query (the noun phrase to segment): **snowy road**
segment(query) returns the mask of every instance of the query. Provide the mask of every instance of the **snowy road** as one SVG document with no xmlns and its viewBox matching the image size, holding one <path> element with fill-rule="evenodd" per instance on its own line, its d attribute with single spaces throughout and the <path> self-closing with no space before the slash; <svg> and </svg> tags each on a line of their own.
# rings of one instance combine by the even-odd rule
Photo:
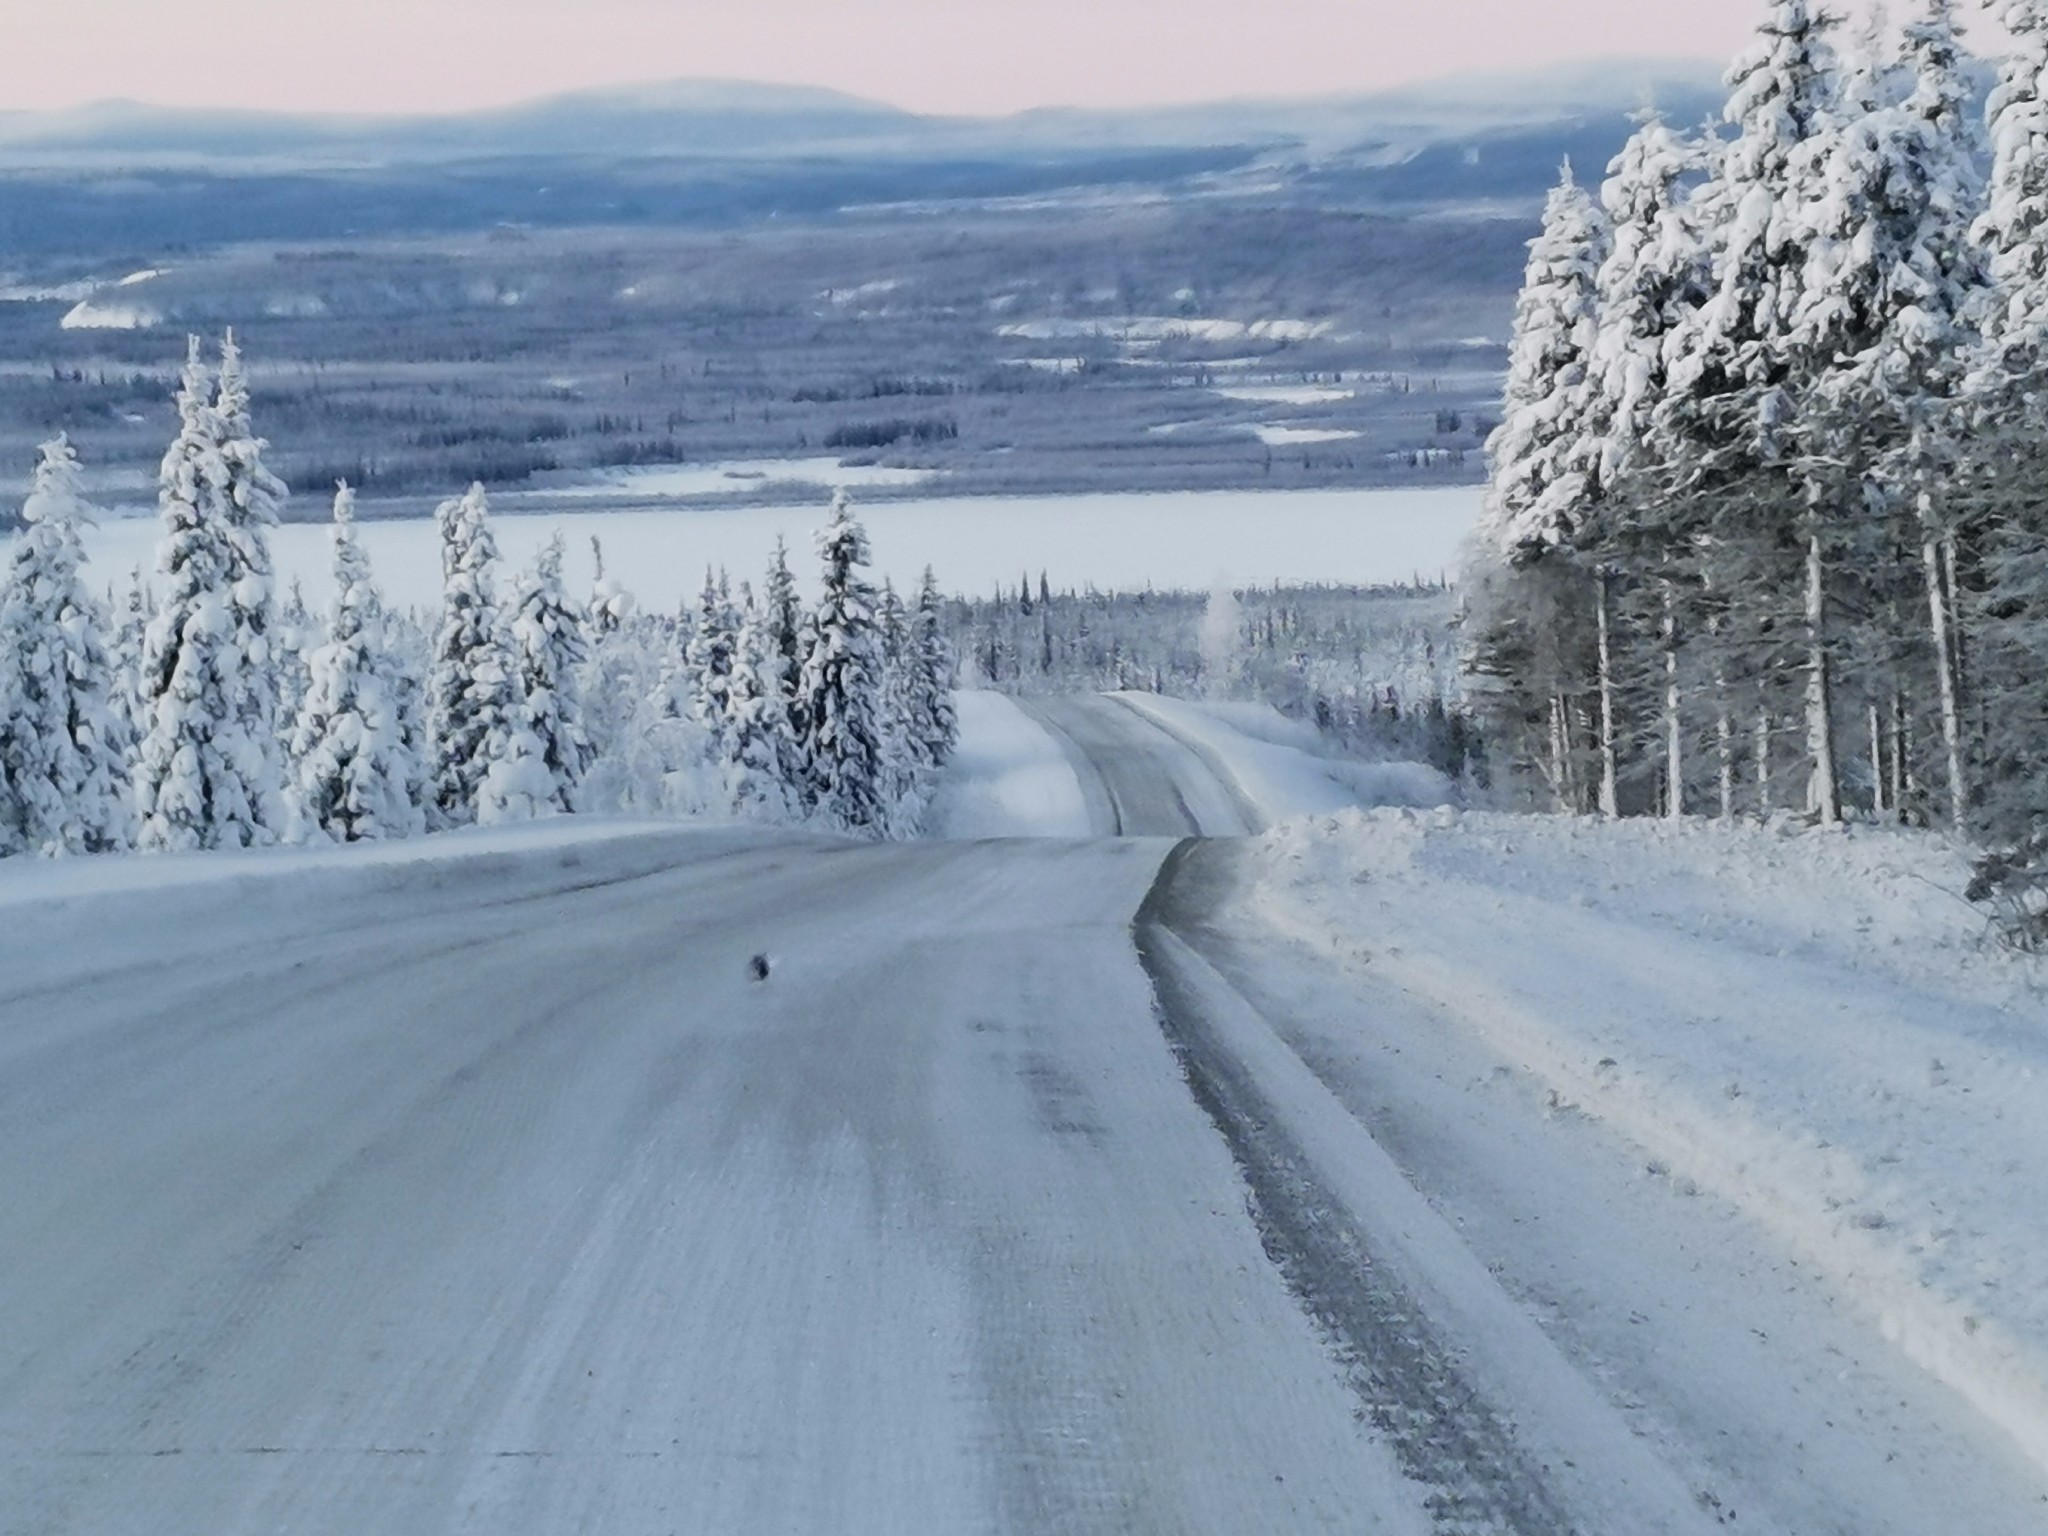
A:
<svg viewBox="0 0 2048 1536">
<path fill-rule="evenodd" d="M 1240 844 L 1139 836 L 859 846 L 764 833 L 557 825 L 381 855 L 146 861 L 8 871 L 0 919 L 0 1536 L 529 1533 L 1294 1532 L 1879 1533 L 2040 1531 L 2048 1504 L 2009 1445 L 1729 1210 L 1644 1178 L 1640 1156 L 1395 987 L 1265 935 L 1244 911 Z M 1127 706 L 1095 699 L 1032 706 L 1064 745 L 1101 831 L 1231 833 L 1254 819 L 1189 746 Z"/>
<path fill-rule="evenodd" d="M 856 848 L 725 834 L 670 833 L 549 853 L 243 879 L 10 909 L 0 1010 L 0 1532 L 388 1533 L 1423 1530 L 1422 1497 L 1369 1427 L 1248 1221 L 1237 1175 L 1161 1036 L 1127 927 L 1169 845 L 1136 841 Z M 775 969 L 757 985 L 745 962 L 765 948 Z"/>
<path fill-rule="evenodd" d="M 1117 837 L 1242 836 L 1261 828 L 1261 820 L 1189 747 L 1154 722 L 1110 696 L 1024 699 L 1017 702 L 1062 745 L 1079 781 L 1092 828 L 1098 835 Z"/>
</svg>

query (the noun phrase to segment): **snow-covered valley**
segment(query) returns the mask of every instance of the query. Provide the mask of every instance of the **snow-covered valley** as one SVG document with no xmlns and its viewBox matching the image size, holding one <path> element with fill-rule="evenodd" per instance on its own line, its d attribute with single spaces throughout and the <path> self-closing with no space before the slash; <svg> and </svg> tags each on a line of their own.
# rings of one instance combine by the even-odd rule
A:
<svg viewBox="0 0 2048 1536">
<path fill-rule="evenodd" d="M 1925 836 L 1632 826 L 1435 810 L 1419 770 L 1367 778 L 1242 705 L 970 695 L 935 814 L 956 839 L 881 846 L 754 829 L 564 819 L 368 848 L 0 864 L 0 1252 L 0 1531 L 1153 1530 L 2031 1532 L 2048 1519 L 2037 1223 L 2048 1168 L 2035 975 L 1979 948 L 1955 853 Z"/>
</svg>

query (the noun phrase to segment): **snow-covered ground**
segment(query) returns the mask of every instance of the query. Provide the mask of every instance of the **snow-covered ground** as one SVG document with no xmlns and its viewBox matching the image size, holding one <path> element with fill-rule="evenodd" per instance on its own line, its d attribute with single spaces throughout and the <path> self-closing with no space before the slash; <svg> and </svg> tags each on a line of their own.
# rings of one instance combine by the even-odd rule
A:
<svg viewBox="0 0 2048 1536">
<path fill-rule="evenodd" d="M 1177 700 L 1150 693 L 1128 692 L 1112 696 L 1165 729 L 1199 755 L 1209 771 L 1252 808 L 1261 830 L 1290 818 L 1354 808 L 1382 806 L 1433 808 L 1450 803 L 1455 788 L 1439 773 L 1425 765 L 1404 762 L 1366 763 L 1337 754 L 1305 723 L 1289 719 L 1270 706 L 1252 703 Z"/>
<path fill-rule="evenodd" d="M 1209 590 L 1221 576 L 1239 585 L 1399 582 L 1449 571 L 1478 514 L 1477 488 L 929 499 L 862 506 L 878 574 L 911 591 L 928 563 L 949 591 L 983 592 L 1045 569 L 1056 586 L 1130 590 L 1152 587 Z M 567 538 L 566 576 L 572 590 L 588 590 L 594 571 L 589 539 L 601 537 L 609 570 L 622 578 L 645 608 L 666 611 L 700 591 L 707 563 L 756 580 L 778 535 L 785 539 L 800 570 L 808 565 L 812 534 L 827 515 L 822 500 L 814 505 L 709 510 L 685 506 L 497 517 L 493 530 L 508 561 L 522 566 L 558 531 Z M 426 608 L 439 601 L 440 564 L 432 520 L 363 520 L 357 531 L 392 602 Z M 159 533 L 154 517 L 109 519 L 86 534 L 91 580 L 125 586 L 130 569 L 153 570 Z M 312 523 L 283 526 L 271 536 L 272 555 L 283 582 L 299 581 L 315 608 L 328 601 L 331 557 L 326 526 Z"/>
<path fill-rule="evenodd" d="M 1964 859 L 1937 838 L 1894 832 L 1592 822 L 1444 811 L 1352 812 L 1291 822 L 1266 835 L 1251 858 L 1258 885 L 1244 909 L 1274 943 L 1289 939 L 1411 1004 L 1406 1032 L 1369 1023 L 1325 1035 L 1327 1049 L 1372 1054 L 1460 1042 L 1465 1069 L 1480 1075 L 1459 1113 L 1484 1114 L 1488 1073 L 1528 1077 L 1557 1123 L 1547 1155 L 1564 1155 L 1583 1119 L 1635 1149 L 1646 1180 L 1752 1225 L 1806 1278 L 1985 1416 L 2048 1484 L 2048 1077 L 2048 1001 L 2039 967 L 1987 947 L 1983 918 L 1962 899 Z"/>
<path fill-rule="evenodd" d="M 953 839 L 989 837 L 1086 837 L 1093 831 L 1077 773 L 1052 736 L 1011 698 L 987 691 L 964 691 L 956 695 L 960 732 L 956 753 L 941 779 L 927 821 L 934 836 Z"/>
</svg>

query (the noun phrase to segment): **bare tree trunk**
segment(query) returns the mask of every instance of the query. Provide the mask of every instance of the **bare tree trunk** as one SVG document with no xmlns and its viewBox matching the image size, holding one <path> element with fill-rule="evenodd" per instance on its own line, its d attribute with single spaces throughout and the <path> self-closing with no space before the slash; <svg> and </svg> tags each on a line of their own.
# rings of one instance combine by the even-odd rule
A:
<svg viewBox="0 0 2048 1536">
<path fill-rule="evenodd" d="M 1724 698 L 1718 708 L 1716 726 L 1718 763 L 1719 819 L 1724 822 L 1731 821 L 1735 813 L 1736 772 L 1733 723 Z M 1725 681 L 1716 685 L 1725 691 Z"/>
<path fill-rule="evenodd" d="M 1948 782 L 1951 824 L 1959 828 L 1964 824 L 1967 812 L 1968 792 L 1963 770 L 1961 721 L 1951 620 L 1951 591 L 1945 571 L 1941 545 L 1933 525 L 1927 494 L 1922 492 L 1923 559 L 1929 598 L 1931 626 L 1939 688 L 1942 733 Z"/>
<path fill-rule="evenodd" d="M 1825 567 L 1818 526 L 1809 530 L 1806 563 L 1806 621 L 1808 638 L 1807 733 L 1811 772 L 1807 806 L 1823 825 L 1838 825 L 1842 820 L 1833 737 L 1833 702 L 1828 648 Z"/>
<path fill-rule="evenodd" d="M 1566 767 L 1567 755 L 1565 701 L 1561 694 L 1552 696 L 1550 712 L 1550 779 L 1554 799 L 1559 809 L 1568 808 Z"/>
<path fill-rule="evenodd" d="M 1873 818 L 1882 818 L 1886 811 L 1886 774 L 1883 732 L 1878 705 L 1873 702 L 1868 708 L 1868 720 L 1870 744 L 1870 759 L 1873 789 Z"/>
<path fill-rule="evenodd" d="M 1756 715 L 1754 730 L 1754 767 L 1758 818 L 1767 820 L 1772 809 L 1771 768 L 1771 747 L 1772 723 L 1768 707 L 1760 702 Z"/>
<path fill-rule="evenodd" d="M 1906 714 L 1903 694 L 1894 687 L 1891 698 L 1891 748 L 1889 805 L 1893 818 L 1903 821 L 1909 785 L 1906 744 Z"/>
<path fill-rule="evenodd" d="M 1682 819 L 1684 812 L 1681 697 L 1675 599 L 1670 585 L 1667 581 L 1662 588 L 1663 618 L 1663 633 L 1667 682 L 1665 706 L 1667 799 L 1665 813 L 1670 820 Z"/>
<path fill-rule="evenodd" d="M 1599 732 L 1600 769 L 1599 810 L 1602 815 L 1611 818 L 1618 817 L 1618 774 L 1607 571 L 1603 568 L 1596 573 L 1596 597 L 1598 677 L 1600 711 Z"/>
</svg>

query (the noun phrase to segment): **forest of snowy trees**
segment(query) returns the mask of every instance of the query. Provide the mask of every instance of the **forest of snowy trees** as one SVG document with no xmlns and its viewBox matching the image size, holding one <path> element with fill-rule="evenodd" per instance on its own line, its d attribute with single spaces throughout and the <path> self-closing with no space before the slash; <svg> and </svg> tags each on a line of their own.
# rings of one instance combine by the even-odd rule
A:
<svg viewBox="0 0 2048 1536">
<path fill-rule="evenodd" d="M 1725 135 L 1691 140 L 1647 114 L 1596 195 L 1567 174 L 1550 198 L 1517 311 L 1503 421 L 1491 441 L 1492 490 L 1467 580 L 1469 664 L 1492 755 L 1554 806 L 1608 814 L 1802 814 L 1826 825 L 1854 816 L 1954 828 L 1981 848 L 1975 896 L 1998 903 L 2020 942 L 2048 941 L 2048 309 L 2048 0 L 2007 0 L 2000 16 L 2013 38 L 1980 130 L 1952 0 L 1921 0 L 1898 37 L 1843 38 L 1806 0 L 1775 0 L 1757 45 L 1732 68 Z"/>
<path fill-rule="evenodd" d="M 1058 589 L 1043 571 L 983 598 L 951 600 L 943 617 L 963 672 L 978 686 L 1024 695 L 1136 690 L 1184 697 L 1258 701 L 1313 726 L 1344 754 L 1364 760 L 1426 761 L 1454 780 L 1485 775 L 1480 743 L 1462 704 L 1454 628 L 1455 595 L 1441 583 L 1364 587 L 1339 584 L 1193 591 Z"/>
<path fill-rule="evenodd" d="M 160 471 L 161 544 L 154 578 L 137 575 L 117 623 L 85 581 L 80 528 L 89 518 L 74 451 L 62 437 L 44 446 L 0 588 L 0 854 L 189 850 L 371 840 L 576 811 L 665 815 L 714 813 L 874 837 L 911 836 L 955 740 L 953 661 L 931 572 L 910 600 L 869 581 L 866 532 L 842 495 L 818 536 L 820 599 L 806 604 L 779 544 L 759 590 L 709 572 L 699 606 L 676 619 L 639 614 L 619 584 L 603 577 L 586 599 L 565 590 L 559 537 L 526 572 L 502 573 L 481 486 L 438 508 L 444 599 L 429 624 L 386 608 L 355 530 L 352 491 L 341 485 L 333 509 L 334 600 L 322 621 L 275 588 L 267 541 L 285 493 L 252 426 L 245 370 L 231 335 L 211 368 L 194 337 L 177 397 L 179 430 Z"/>
</svg>

